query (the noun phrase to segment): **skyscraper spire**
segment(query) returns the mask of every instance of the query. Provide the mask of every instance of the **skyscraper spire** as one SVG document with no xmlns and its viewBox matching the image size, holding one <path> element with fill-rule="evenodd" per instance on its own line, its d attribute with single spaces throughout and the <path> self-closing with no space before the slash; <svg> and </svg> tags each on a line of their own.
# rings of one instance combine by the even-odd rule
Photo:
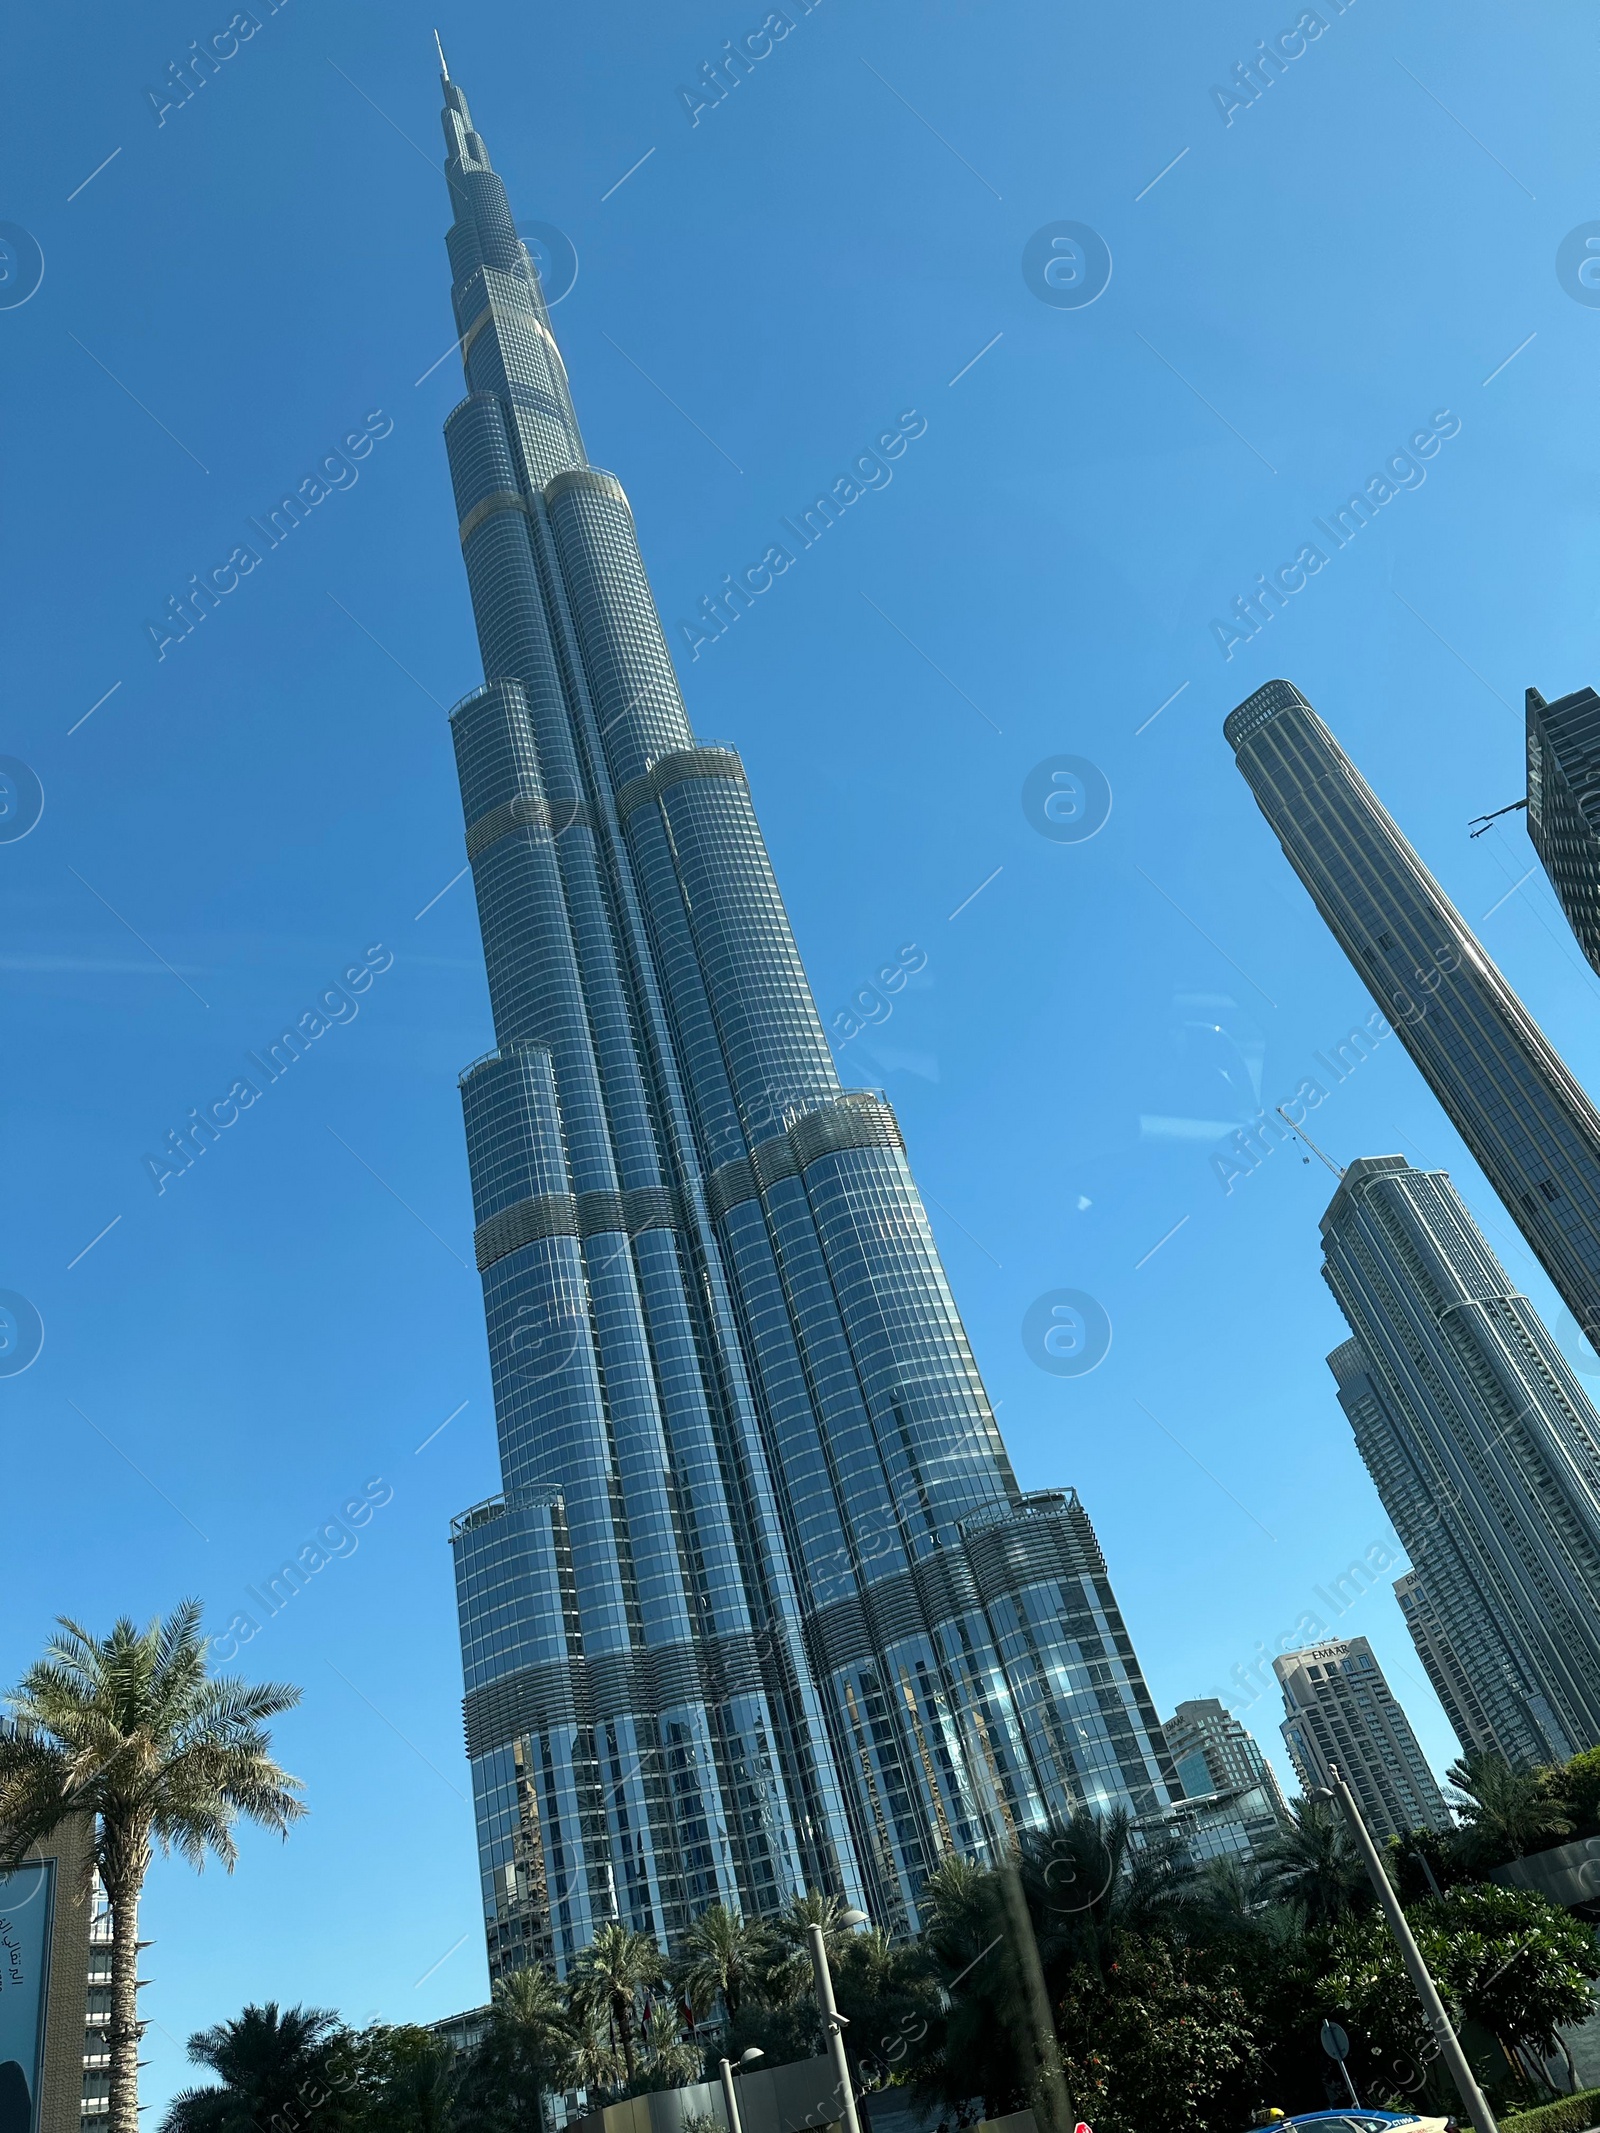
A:
<svg viewBox="0 0 1600 2133">
<path fill-rule="evenodd" d="M 444 54 L 438 31 L 435 29 L 433 33 L 435 37 L 436 46 L 439 56 L 442 81 L 448 85 L 450 78 L 448 64 Z"/>
<path fill-rule="evenodd" d="M 539 281 L 459 85 L 446 78 L 444 122 L 455 223 L 448 238 L 467 393 L 445 426 L 464 561 L 487 679 L 451 715 L 498 1047 L 461 1077 L 504 1488 L 452 1526 L 491 1969 L 570 1961 L 610 1919 L 673 1943 L 712 1902 L 759 1916 L 808 1888 L 834 1892 L 890 1930 L 915 1926 L 926 1876 L 951 1851 L 993 1860 L 1025 1829 L 1077 1808 L 1156 1810 L 1177 1788 L 1088 1516 L 1072 1492 L 1023 1495 L 1012 1473 L 887 1102 L 840 1086 L 735 751 L 693 736 L 619 481 L 589 465 Z"/>
</svg>

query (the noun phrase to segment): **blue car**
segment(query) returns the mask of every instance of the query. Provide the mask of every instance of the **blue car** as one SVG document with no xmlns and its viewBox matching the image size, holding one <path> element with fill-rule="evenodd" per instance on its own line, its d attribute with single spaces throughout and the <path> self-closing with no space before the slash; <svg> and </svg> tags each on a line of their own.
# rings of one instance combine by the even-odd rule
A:
<svg viewBox="0 0 1600 2133">
<path fill-rule="evenodd" d="M 1272 2121 L 1273 2129 L 1307 2127 L 1317 2133 L 1395 2133 L 1395 2129 L 1406 2128 L 1408 2133 L 1457 2133 L 1454 2119 L 1385 2110 L 1347 2108 L 1301 2113 Z"/>
</svg>

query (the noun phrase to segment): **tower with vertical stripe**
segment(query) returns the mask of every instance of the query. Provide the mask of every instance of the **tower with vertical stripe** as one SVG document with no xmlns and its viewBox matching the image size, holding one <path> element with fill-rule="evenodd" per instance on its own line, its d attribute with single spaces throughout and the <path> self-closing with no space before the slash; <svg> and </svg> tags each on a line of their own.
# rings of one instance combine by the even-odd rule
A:
<svg viewBox="0 0 1600 2133">
<path fill-rule="evenodd" d="M 495 1048 L 461 1077 L 504 1490 L 452 1523 L 486 1924 L 494 1974 L 537 1960 L 561 1970 L 613 1918 L 671 1945 L 710 1903 L 769 1914 L 806 1888 L 836 1892 L 891 1929 L 914 1929 L 923 1882 L 946 1853 L 991 1860 L 1022 1830 L 1081 1805 L 1148 1812 L 1176 1789 L 1160 1730 L 1087 1516 L 1072 1491 L 1025 1494 L 1014 1479 L 887 1102 L 840 1085 L 779 893 L 738 752 L 691 731 L 620 482 L 589 464 L 541 287 L 460 87 L 443 76 L 453 297 L 468 390 L 444 429 L 485 681 L 451 716 L 494 1018 Z"/>
</svg>

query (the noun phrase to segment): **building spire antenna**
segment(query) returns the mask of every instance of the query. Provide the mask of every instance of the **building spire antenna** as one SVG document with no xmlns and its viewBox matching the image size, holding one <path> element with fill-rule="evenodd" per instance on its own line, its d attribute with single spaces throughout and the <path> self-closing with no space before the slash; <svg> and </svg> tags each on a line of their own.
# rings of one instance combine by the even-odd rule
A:
<svg viewBox="0 0 1600 2133">
<path fill-rule="evenodd" d="M 433 33 L 435 37 L 435 41 L 439 56 L 443 78 L 447 81 L 450 79 L 447 61 L 444 54 L 438 31 L 435 29 Z"/>
</svg>

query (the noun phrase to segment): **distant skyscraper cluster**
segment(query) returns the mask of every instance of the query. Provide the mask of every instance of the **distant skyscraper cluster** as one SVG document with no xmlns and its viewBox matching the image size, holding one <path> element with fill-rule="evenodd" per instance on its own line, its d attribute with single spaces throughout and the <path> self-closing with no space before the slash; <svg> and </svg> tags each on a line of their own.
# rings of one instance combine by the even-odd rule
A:
<svg viewBox="0 0 1600 2133">
<path fill-rule="evenodd" d="M 1495 1753 L 1526 1767 L 1600 1744 L 1600 1416 L 1531 1303 L 1516 1290 L 1445 1172 L 1420 1171 L 1399 1155 L 1353 1161 L 1323 1218 L 1324 1274 L 1353 1335 L 1328 1358 L 1357 1446 L 1414 1567 L 1394 1587 L 1420 1660 L 1465 1751 Z M 1289 861 L 1580 1325 L 1600 1331 L 1600 1115 L 1311 706 L 1289 682 L 1272 681 L 1230 714 L 1224 732 Z M 1411 1733 L 1362 1640 L 1292 1654 L 1276 1662 L 1288 1709 L 1284 1737 L 1306 1784 L 1338 1760 L 1373 1817 L 1392 1829 L 1445 1814 Z M 1528 691 L 1529 831 L 1587 957 L 1600 970 L 1600 697 L 1588 689 L 1549 705 Z"/>
</svg>

